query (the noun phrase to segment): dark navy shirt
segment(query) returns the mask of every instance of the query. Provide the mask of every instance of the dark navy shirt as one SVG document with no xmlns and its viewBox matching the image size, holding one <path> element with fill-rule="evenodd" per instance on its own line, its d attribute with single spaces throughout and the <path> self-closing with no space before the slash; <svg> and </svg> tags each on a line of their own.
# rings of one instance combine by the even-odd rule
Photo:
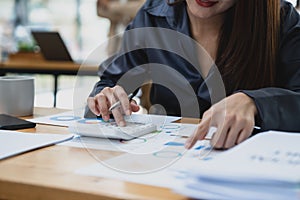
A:
<svg viewBox="0 0 300 200">
<path fill-rule="evenodd" d="M 99 71 L 100 80 L 95 86 L 90 96 L 94 96 L 107 86 L 111 87 L 117 84 L 123 86 L 127 92 L 131 92 L 146 82 L 152 81 L 151 98 L 151 103 L 161 105 L 169 115 L 178 115 L 192 117 L 201 117 L 204 111 L 208 109 L 213 103 L 221 99 L 226 94 L 221 90 L 214 91 L 211 87 L 219 87 L 223 85 L 217 81 L 218 77 L 211 72 L 204 80 L 195 64 L 197 61 L 197 55 L 190 31 L 188 14 L 187 14 L 185 2 L 175 6 L 170 6 L 163 0 L 148 0 L 140 10 L 134 20 L 129 24 L 123 37 L 122 47 L 119 53 L 113 56 L 101 64 Z M 290 3 L 283 1 L 282 6 L 284 15 L 282 23 L 280 40 L 278 74 L 275 84 L 281 87 L 263 88 L 256 90 L 240 90 L 253 99 L 258 110 L 258 116 L 257 125 L 261 126 L 262 130 L 272 130 L 300 131 L 299 115 L 300 109 L 300 16 Z M 158 27 L 158 30 L 154 30 L 148 27 Z"/>
</svg>

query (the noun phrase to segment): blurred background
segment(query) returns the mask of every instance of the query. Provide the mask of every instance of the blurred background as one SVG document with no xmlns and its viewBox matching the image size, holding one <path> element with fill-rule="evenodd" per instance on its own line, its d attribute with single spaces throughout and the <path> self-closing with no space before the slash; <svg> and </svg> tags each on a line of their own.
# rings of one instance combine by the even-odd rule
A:
<svg viewBox="0 0 300 200">
<path fill-rule="evenodd" d="M 32 52 L 37 50 L 34 42 L 29 31 L 34 29 L 43 30 L 54 30 L 60 33 L 72 56 L 77 58 L 79 57 L 84 58 L 96 48 L 99 44 L 103 43 L 107 40 L 111 26 L 111 22 L 108 18 L 97 15 L 97 0 L 7 0 L 0 0 L 0 49 L 2 62 L 7 59 L 9 54 L 13 54 L 19 52 Z M 53 76 L 45 74 L 34 74 L 36 79 L 35 84 L 35 106 L 44 107 L 53 107 Z M 74 76 L 63 75 L 58 77 L 58 87 L 56 107 L 61 108 L 72 108 L 73 94 L 74 85 L 76 77 Z M 95 76 L 82 76 L 80 79 L 80 85 L 87 85 L 92 89 L 93 85 L 98 79 L 95 73 Z M 116 0 L 122 4 L 126 4 L 127 0 Z M 295 5 L 297 0 L 288 0 Z"/>
<path fill-rule="evenodd" d="M 97 16 L 96 5 L 96 0 L 7 0 L 0 0 L 0 32 L 1 58 L 4 61 L 8 55 L 20 51 L 33 51 L 35 45 L 30 33 L 31 29 L 46 30 L 54 30 L 59 32 L 68 48 L 73 58 L 79 57 L 84 58 L 100 44 L 104 42 L 107 38 L 110 22 L 108 19 Z M 53 107 L 53 76 L 44 74 L 35 74 L 35 87 L 36 92 L 35 99 L 35 106 L 49 107 Z M 64 75 L 58 77 L 57 107 L 62 108 L 72 108 L 73 89 L 76 77 Z M 80 77 L 82 84 L 89 84 L 91 89 L 94 83 L 98 80 L 97 76 Z M 10 76 L 15 74 L 6 74 Z"/>
</svg>

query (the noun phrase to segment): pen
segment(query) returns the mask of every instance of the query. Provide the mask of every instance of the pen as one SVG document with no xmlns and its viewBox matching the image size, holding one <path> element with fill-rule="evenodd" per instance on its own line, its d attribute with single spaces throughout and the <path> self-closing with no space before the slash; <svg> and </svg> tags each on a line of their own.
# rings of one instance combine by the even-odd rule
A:
<svg viewBox="0 0 300 200">
<path fill-rule="evenodd" d="M 120 106 L 122 104 L 120 103 L 122 102 L 118 101 L 112 105 L 109 109 L 109 111 L 111 111 L 116 108 Z M 130 101 L 133 97 L 134 96 L 133 93 L 130 93 L 128 96 L 128 100 Z"/>
</svg>

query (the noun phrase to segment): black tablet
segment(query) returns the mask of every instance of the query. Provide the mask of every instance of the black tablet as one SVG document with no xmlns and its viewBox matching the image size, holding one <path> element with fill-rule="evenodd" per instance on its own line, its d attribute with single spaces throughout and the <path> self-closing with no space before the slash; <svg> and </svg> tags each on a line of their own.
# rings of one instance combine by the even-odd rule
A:
<svg viewBox="0 0 300 200">
<path fill-rule="evenodd" d="M 0 114 L 0 129 L 5 130 L 13 130 L 29 128 L 33 128 L 37 125 L 35 123 L 28 121 L 12 116 L 4 114 Z"/>
</svg>

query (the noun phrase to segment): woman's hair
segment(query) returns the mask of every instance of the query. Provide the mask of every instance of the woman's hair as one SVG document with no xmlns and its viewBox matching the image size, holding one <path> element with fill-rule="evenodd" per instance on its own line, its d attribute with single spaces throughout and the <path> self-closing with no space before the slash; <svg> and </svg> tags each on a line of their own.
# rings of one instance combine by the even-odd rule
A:
<svg viewBox="0 0 300 200">
<path fill-rule="evenodd" d="M 257 89 L 263 87 L 269 87 L 274 85 L 275 79 L 275 71 L 278 59 L 277 56 L 278 52 L 280 29 L 280 0 L 238 0 L 234 6 L 229 9 L 220 33 L 217 54 L 216 63 L 222 76 L 228 94 L 229 94 L 236 90 L 243 89 Z M 171 6 L 185 0 L 176 1 L 168 2 Z"/>
</svg>

